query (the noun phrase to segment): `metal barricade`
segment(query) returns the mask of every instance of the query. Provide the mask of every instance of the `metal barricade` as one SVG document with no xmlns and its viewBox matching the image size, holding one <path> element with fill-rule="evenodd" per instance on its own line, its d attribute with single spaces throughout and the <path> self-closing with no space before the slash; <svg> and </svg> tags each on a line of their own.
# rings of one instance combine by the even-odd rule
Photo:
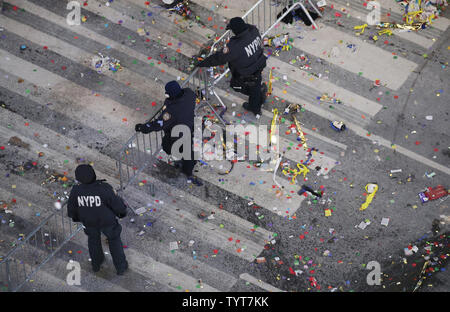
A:
<svg viewBox="0 0 450 312">
<path fill-rule="evenodd" d="M 162 131 L 156 131 L 147 134 L 136 132 L 127 142 L 120 151 L 118 157 L 117 166 L 119 171 L 120 189 L 118 190 L 122 191 L 137 178 L 140 173 L 148 166 L 154 155 L 160 151 L 162 139 Z M 163 108 L 161 108 L 148 122 L 154 121 L 158 116 Z"/>
<path fill-rule="evenodd" d="M 53 257 L 62 247 L 65 244 L 81 231 L 83 227 L 80 223 L 75 223 L 65 215 L 65 211 L 66 204 L 64 204 L 60 210 L 53 213 L 42 221 L 40 225 L 34 230 L 13 249 L 0 259 L 0 292 L 6 291 L 15 292 L 19 290 L 33 277 L 35 273 Z"/>
</svg>

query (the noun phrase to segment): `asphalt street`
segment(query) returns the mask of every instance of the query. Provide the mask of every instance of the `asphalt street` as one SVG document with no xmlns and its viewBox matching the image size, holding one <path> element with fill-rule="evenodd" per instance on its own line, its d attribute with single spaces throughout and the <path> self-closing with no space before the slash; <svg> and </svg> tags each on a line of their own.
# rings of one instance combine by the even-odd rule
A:
<svg viewBox="0 0 450 312">
<path fill-rule="evenodd" d="M 320 29 L 311 29 L 300 20 L 292 25 L 281 23 L 268 35 L 289 34 L 287 49 L 278 52 L 272 47 L 266 47 L 266 54 L 270 55 L 263 77 L 267 83 L 270 69 L 273 75 L 273 92 L 268 97 L 259 120 L 240 106 L 247 99 L 229 88 L 229 75 L 215 89 L 228 109 L 224 117 L 233 125 L 271 125 L 274 109 L 283 112 L 288 104 L 297 103 L 303 107 L 297 115 L 307 139 L 308 150 L 304 150 L 291 127 L 293 123 L 287 115 L 279 119 L 280 146 L 284 161 L 292 167 L 310 157 L 306 178 L 298 176 L 296 183 L 280 169 L 276 175 L 251 161 L 238 161 L 229 174 L 220 175 L 209 165 L 197 164 L 195 174 L 205 185 L 198 187 L 189 184 L 161 151 L 123 194 L 134 209 L 143 208 L 145 212 L 122 220 L 124 244 L 131 271 L 121 278 L 115 275 L 111 259 L 107 254 L 107 264 L 98 275 L 91 272 L 86 237 L 82 232 L 63 247 L 22 290 L 29 291 L 290 291 L 298 292 L 449 291 L 450 212 L 448 196 L 422 203 L 417 195 L 428 187 L 450 187 L 449 82 L 448 64 L 450 47 L 449 10 L 447 6 L 430 27 L 416 31 L 394 30 L 392 35 L 377 35 L 379 30 L 369 25 L 361 35 L 354 27 L 363 24 L 368 11 L 362 1 L 332 0 L 323 11 L 323 17 L 316 20 Z M 4 255 L 54 210 L 53 201 L 66 197 L 72 185 L 75 167 L 81 163 L 92 163 L 99 176 L 119 188 L 118 153 L 134 133 L 134 125 L 152 117 L 164 101 L 164 84 L 171 80 L 185 80 L 192 71 L 192 58 L 224 32 L 227 19 L 244 14 L 256 1 L 204 0 L 189 1 L 191 15 L 187 20 L 166 8 L 161 1 L 123 0 L 84 0 L 81 7 L 82 24 L 78 26 L 67 25 L 67 0 L 6 0 L 0 16 L 0 255 Z M 84 282 L 79 286 L 65 286 L 66 264 L 70 259 L 81 263 Z M 402 10 L 396 1 L 382 0 L 382 19 L 400 23 Z M 92 61 L 99 53 L 119 60 L 121 70 L 93 69 Z M 381 285 L 369 285 L 367 264 L 377 261 L 381 269 Z M 378 184 L 378 190 L 366 210 L 359 210 L 369 195 L 365 188 L 370 183 Z M 344 131 L 335 131 L 329 124 L 333 121 L 343 121 L 347 126 Z M 298 194 L 303 184 L 322 194 L 319 198 L 310 193 Z"/>
</svg>

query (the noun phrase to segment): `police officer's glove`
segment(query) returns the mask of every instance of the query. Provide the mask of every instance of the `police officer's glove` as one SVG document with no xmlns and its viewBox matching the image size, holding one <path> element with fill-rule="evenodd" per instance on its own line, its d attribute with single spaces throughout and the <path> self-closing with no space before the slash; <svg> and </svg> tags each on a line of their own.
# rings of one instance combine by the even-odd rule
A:
<svg viewBox="0 0 450 312">
<path fill-rule="evenodd" d="M 122 214 L 118 214 L 117 216 L 120 220 L 121 219 L 127 216 L 127 212 L 126 212 Z"/>
<path fill-rule="evenodd" d="M 137 132 L 141 132 L 143 128 L 144 125 L 142 124 L 136 124 L 135 127 L 135 131 Z"/>
<path fill-rule="evenodd" d="M 205 61 L 206 60 L 201 60 L 203 61 L 199 61 L 196 66 L 197 67 L 207 67 L 204 65 Z"/>
</svg>

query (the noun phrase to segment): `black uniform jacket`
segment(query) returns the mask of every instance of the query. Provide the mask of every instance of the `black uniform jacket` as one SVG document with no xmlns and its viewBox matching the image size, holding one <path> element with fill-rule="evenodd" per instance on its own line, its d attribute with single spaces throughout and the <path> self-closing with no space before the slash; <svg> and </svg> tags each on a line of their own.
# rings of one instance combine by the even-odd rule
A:
<svg viewBox="0 0 450 312">
<path fill-rule="evenodd" d="M 185 88 L 182 95 L 176 98 L 169 98 L 165 100 L 163 109 L 159 117 L 154 121 L 144 124 L 141 132 L 146 133 L 163 130 L 166 136 L 170 137 L 172 128 L 181 124 L 187 125 L 192 130 L 194 126 L 194 119 L 195 115 L 194 112 L 196 101 L 196 95 L 191 89 Z"/>
<path fill-rule="evenodd" d="M 69 197 L 68 206 L 68 216 L 73 219 L 74 222 L 82 222 L 84 226 L 100 228 L 111 226 L 117 223 L 116 217 L 122 218 L 122 217 L 126 216 L 127 208 L 122 199 L 117 195 L 115 193 L 111 185 L 102 181 L 96 181 L 90 184 L 81 184 L 73 187 Z"/>
<path fill-rule="evenodd" d="M 258 30 L 254 25 L 247 24 L 248 26 L 247 30 L 231 38 L 224 48 L 220 51 L 208 57 L 197 65 L 200 67 L 208 67 L 222 65 L 228 63 L 232 74 L 238 76 L 247 77 L 262 71 L 266 65 L 266 57 L 264 54 L 263 43 Z"/>
</svg>

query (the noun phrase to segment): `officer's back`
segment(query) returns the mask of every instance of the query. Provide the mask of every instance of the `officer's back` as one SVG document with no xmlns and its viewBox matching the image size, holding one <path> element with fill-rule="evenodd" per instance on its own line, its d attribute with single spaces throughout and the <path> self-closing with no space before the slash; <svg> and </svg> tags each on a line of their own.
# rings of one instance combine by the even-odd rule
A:
<svg viewBox="0 0 450 312">
<path fill-rule="evenodd" d="M 242 32 L 232 37 L 227 45 L 227 49 L 229 49 L 231 54 L 231 60 L 229 63 L 230 71 L 233 73 L 237 73 L 241 76 L 248 76 L 253 74 L 260 69 L 264 68 L 266 64 L 266 58 L 263 53 L 264 53 L 262 42 L 259 31 L 255 25 L 246 24 L 246 29 Z"/>
<path fill-rule="evenodd" d="M 79 174 L 82 184 L 73 186 L 69 199 L 68 206 L 68 215 L 76 221 L 82 222 L 87 227 L 103 228 L 117 224 L 117 217 L 123 217 L 126 213 L 126 207 L 123 202 L 114 192 L 113 188 L 107 183 L 103 181 L 96 181 L 95 172 L 87 167 L 79 166 L 78 171 L 83 170 L 84 172 Z"/>
<path fill-rule="evenodd" d="M 121 198 L 116 195 L 112 187 L 104 181 L 97 181 L 95 171 L 90 165 L 82 164 L 77 167 L 75 171 L 76 179 L 83 184 L 74 186 L 70 194 L 67 207 L 69 216 L 76 222 L 82 222 L 85 227 L 84 231 L 88 238 L 88 245 L 92 268 L 94 272 L 98 272 L 105 259 L 102 246 L 101 237 L 102 232 L 108 239 L 109 249 L 118 275 L 122 275 L 128 269 L 128 264 L 123 249 L 123 245 L 120 236 L 122 228 L 116 219 L 125 217 L 127 208 Z"/>
</svg>

